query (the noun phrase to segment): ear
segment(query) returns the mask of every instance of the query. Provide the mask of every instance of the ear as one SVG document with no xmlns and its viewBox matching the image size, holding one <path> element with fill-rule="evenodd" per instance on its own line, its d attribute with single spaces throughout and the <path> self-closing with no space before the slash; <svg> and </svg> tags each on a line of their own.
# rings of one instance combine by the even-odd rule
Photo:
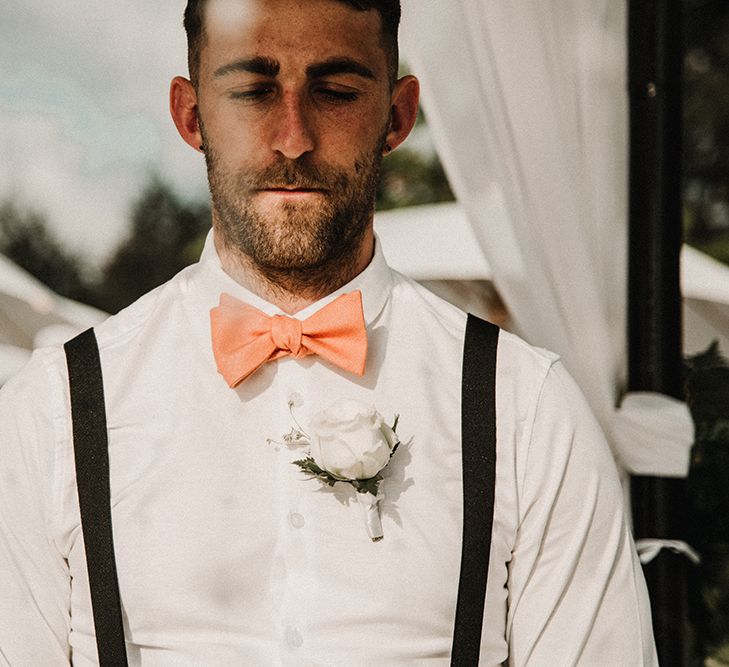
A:
<svg viewBox="0 0 729 667">
<path fill-rule="evenodd" d="M 413 75 L 408 75 L 398 80 L 394 88 L 391 99 L 391 119 L 386 142 L 393 150 L 406 139 L 413 127 L 417 118 L 419 97 L 419 81 Z"/>
<path fill-rule="evenodd" d="M 170 111 L 177 130 L 184 141 L 196 150 L 201 152 L 203 141 L 198 118 L 197 94 L 191 82 L 184 77 L 178 76 L 172 80 L 170 87 Z"/>
</svg>

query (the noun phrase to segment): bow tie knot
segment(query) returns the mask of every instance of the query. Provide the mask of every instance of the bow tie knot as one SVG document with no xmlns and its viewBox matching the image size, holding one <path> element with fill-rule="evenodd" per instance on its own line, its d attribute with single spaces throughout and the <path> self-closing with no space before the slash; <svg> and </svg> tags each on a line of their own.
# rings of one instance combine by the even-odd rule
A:
<svg viewBox="0 0 729 667">
<path fill-rule="evenodd" d="M 302 349 L 302 337 L 303 333 L 302 322 L 297 319 L 279 315 L 273 315 L 271 322 L 271 338 L 278 349 L 290 352 L 296 358 L 306 356 L 307 352 Z"/>
<path fill-rule="evenodd" d="M 367 349 L 367 340 L 361 293 L 357 290 L 340 296 L 303 321 L 283 315 L 268 316 L 258 309 L 227 294 L 221 294 L 219 305 L 211 310 L 211 327 L 213 351 L 218 369 L 230 386 L 235 387 L 265 363 L 289 355 L 299 358 L 314 354 L 347 371 L 359 376 L 364 375 Z"/>
</svg>

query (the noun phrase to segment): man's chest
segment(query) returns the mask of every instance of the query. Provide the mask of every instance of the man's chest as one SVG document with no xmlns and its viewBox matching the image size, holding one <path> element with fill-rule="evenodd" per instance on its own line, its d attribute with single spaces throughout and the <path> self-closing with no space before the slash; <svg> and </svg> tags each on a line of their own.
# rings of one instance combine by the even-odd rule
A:
<svg viewBox="0 0 729 667">
<path fill-rule="evenodd" d="M 194 636 L 196 647 L 236 647 L 242 656 L 275 649 L 326 664 L 325 655 L 345 658 L 353 642 L 365 649 L 375 635 L 405 654 L 423 657 L 411 639 L 423 635 L 432 639 L 426 650 L 430 656 L 449 652 L 458 583 L 462 505 L 459 421 L 441 418 L 451 409 L 441 403 L 434 410 L 429 386 L 404 392 L 400 388 L 353 392 L 357 398 L 371 400 L 379 410 L 401 414 L 398 430 L 402 443 L 385 471 L 380 508 L 385 538 L 376 544 L 370 540 L 354 488 L 341 482 L 331 488 L 305 476 L 292 462 L 306 454 L 306 447 L 289 447 L 283 437 L 292 427 L 306 431 L 310 413 L 325 403 L 311 385 L 294 379 L 259 400 L 190 401 L 174 418 L 150 422 L 149 415 L 164 409 L 162 402 L 110 415 L 110 441 L 115 548 L 121 595 L 128 627 L 127 640 L 150 651 L 182 646 Z M 299 388 L 297 400 L 304 404 L 291 410 L 286 397 Z M 75 547 L 77 572 L 84 578 L 79 550 Z M 424 419 L 422 406 L 430 401 L 432 419 Z"/>
</svg>

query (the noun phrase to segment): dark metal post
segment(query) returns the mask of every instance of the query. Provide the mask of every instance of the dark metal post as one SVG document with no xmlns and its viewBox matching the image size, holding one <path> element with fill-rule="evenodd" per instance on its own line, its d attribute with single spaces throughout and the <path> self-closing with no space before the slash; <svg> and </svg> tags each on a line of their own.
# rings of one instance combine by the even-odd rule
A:
<svg viewBox="0 0 729 667">
<path fill-rule="evenodd" d="M 682 25 L 682 2 L 678 0 L 631 0 L 629 4 L 630 179 L 629 236 L 629 389 L 634 390 L 651 390 L 682 398 L 681 303 L 679 281 L 679 255 L 682 238 L 681 211 L 681 79 L 683 52 Z M 687 607 L 688 561 L 683 557 L 664 550 L 644 568 L 651 598 L 655 636 L 661 665 L 683 667 L 690 663 L 691 646 Z M 680 539 L 683 535 L 683 480 L 649 477 L 634 477 L 632 481 L 634 528 L 637 539 L 645 537 Z"/>
</svg>

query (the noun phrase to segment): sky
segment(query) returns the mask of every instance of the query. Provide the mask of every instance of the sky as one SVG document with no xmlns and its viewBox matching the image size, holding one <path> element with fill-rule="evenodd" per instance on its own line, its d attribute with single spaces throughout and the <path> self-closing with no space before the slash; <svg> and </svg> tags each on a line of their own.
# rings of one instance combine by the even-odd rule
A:
<svg viewBox="0 0 729 667">
<path fill-rule="evenodd" d="M 204 159 L 180 140 L 168 113 L 168 88 L 173 75 L 187 75 L 185 34 L 182 25 L 185 0 L 150 3 L 146 0 L 127 0 L 117 3 L 94 0 L 6 0 L 0 4 L 0 199 L 12 198 L 21 205 L 42 212 L 62 240 L 98 264 L 125 233 L 130 207 L 152 174 L 158 174 L 186 198 L 194 199 L 207 197 Z"/>
</svg>

